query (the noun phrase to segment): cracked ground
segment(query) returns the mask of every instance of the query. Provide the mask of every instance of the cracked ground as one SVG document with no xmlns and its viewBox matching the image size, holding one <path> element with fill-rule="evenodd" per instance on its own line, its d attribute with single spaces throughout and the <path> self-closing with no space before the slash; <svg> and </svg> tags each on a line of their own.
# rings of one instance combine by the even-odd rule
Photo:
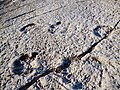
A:
<svg viewBox="0 0 120 90">
<path fill-rule="evenodd" d="M 0 0 L 0 90 L 120 90 L 120 28 L 120 0 Z"/>
</svg>

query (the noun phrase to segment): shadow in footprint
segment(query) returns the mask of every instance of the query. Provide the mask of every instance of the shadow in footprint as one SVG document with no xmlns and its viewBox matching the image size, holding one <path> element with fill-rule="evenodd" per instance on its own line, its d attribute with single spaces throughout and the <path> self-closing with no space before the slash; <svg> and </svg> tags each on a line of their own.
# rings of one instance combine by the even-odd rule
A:
<svg viewBox="0 0 120 90">
<path fill-rule="evenodd" d="M 56 22 L 55 24 L 49 25 L 48 33 L 49 32 L 52 34 L 54 34 L 56 31 L 55 27 L 58 25 L 62 24 L 61 23 L 60 21 Z"/>
<path fill-rule="evenodd" d="M 30 59 L 32 59 L 36 58 L 36 57 L 38 54 L 38 52 L 32 52 L 31 55 Z"/>
<path fill-rule="evenodd" d="M 58 73 L 59 73 L 63 70 L 69 67 L 71 63 L 71 62 L 68 58 L 64 58 L 63 60 L 62 58 L 62 64 L 56 68 L 55 72 Z"/>
<path fill-rule="evenodd" d="M 93 29 L 94 36 L 95 35 L 99 37 L 101 37 L 100 33 L 99 35 L 99 31 L 101 28 L 101 26 L 97 26 L 97 27 Z"/>
<path fill-rule="evenodd" d="M 57 24 L 55 25 L 60 25 L 62 23 L 59 21 L 55 23 Z"/>
<path fill-rule="evenodd" d="M 63 77 L 62 80 L 62 82 L 66 84 L 70 83 L 72 82 L 65 77 Z"/>
<path fill-rule="evenodd" d="M 71 83 L 71 78 L 72 74 L 69 74 L 65 68 L 62 73 L 63 78 L 62 76 L 62 82 L 66 84 Z"/>
<path fill-rule="evenodd" d="M 5 0 L 4 1 L 0 1 L 0 5 L 4 4 Z"/>
<path fill-rule="evenodd" d="M 14 74 L 18 74 L 19 75 L 23 73 L 24 65 L 19 61 L 21 60 L 15 60 L 13 63 L 12 71 Z"/>
<path fill-rule="evenodd" d="M 24 61 L 29 58 L 29 55 L 27 54 L 21 54 L 20 58 L 19 59 L 19 60 Z"/>
<path fill-rule="evenodd" d="M 54 34 L 56 30 L 55 31 L 55 26 L 53 25 L 49 25 L 48 33 L 49 32 L 52 34 Z"/>
<path fill-rule="evenodd" d="M 20 32 L 28 33 L 27 32 L 26 28 L 30 26 L 34 26 L 36 24 L 32 23 L 29 23 L 31 24 L 28 24 L 24 26 L 20 29 Z"/>
<path fill-rule="evenodd" d="M 73 90 L 79 90 L 83 88 L 83 84 L 77 80 L 76 80 L 74 85 L 72 87 Z"/>
</svg>

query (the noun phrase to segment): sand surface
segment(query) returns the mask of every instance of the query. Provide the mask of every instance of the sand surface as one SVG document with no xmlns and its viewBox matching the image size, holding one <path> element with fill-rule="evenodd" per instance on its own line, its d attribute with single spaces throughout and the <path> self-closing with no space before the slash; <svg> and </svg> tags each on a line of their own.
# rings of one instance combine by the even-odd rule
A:
<svg viewBox="0 0 120 90">
<path fill-rule="evenodd" d="M 120 0 L 0 0 L 0 90 L 61 90 L 120 90 Z"/>
</svg>

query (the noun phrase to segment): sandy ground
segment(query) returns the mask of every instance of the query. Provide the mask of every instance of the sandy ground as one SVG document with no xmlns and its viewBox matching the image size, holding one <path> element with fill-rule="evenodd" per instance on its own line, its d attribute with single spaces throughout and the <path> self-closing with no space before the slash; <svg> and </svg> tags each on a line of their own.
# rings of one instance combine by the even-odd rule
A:
<svg viewBox="0 0 120 90">
<path fill-rule="evenodd" d="M 120 0 L 0 0 L 0 90 L 54 90 L 120 90 Z"/>
</svg>

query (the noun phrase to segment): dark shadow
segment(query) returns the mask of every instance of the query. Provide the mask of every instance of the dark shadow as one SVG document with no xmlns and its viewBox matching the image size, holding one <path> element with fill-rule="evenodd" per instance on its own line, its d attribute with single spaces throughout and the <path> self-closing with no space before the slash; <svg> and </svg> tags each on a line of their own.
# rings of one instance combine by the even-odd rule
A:
<svg viewBox="0 0 120 90">
<path fill-rule="evenodd" d="M 4 1 L 0 1 L 0 7 L 3 3 L 4 5 L 5 0 Z"/>
<path fill-rule="evenodd" d="M 19 60 L 24 61 L 29 58 L 28 54 L 22 54 L 19 59 Z"/>
<path fill-rule="evenodd" d="M 32 52 L 32 56 L 29 58 L 32 59 L 36 58 L 36 57 L 38 54 L 38 52 Z"/>
<path fill-rule="evenodd" d="M 101 29 L 101 26 L 97 26 L 97 27 L 93 29 L 94 36 L 95 35 L 99 37 L 101 37 L 101 36 L 98 31 Z"/>
<path fill-rule="evenodd" d="M 20 33 L 21 32 L 27 33 L 26 28 L 30 26 L 34 26 L 36 24 L 33 23 L 29 23 L 31 24 L 28 24 L 24 26 L 20 29 Z"/>
<path fill-rule="evenodd" d="M 83 84 L 77 80 L 76 80 L 74 85 L 71 87 L 75 90 L 78 90 L 83 88 Z"/>
<path fill-rule="evenodd" d="M 23 73 L 24 66 L 25 65 L 21 64 L 20 60 L 15 60 L 13 63 L 12 72 L 15 74 L 19 75 Z"/>
<path fill-rule="evenodd" d="M 71 63 L 71 62 L 68 58 L 64 58 L 62 61 L 62 64 L 56 68 L 55 72 L 58 73 L 59 73 L 63 70 L 69 67 Z"/>
<path fill-rule="evenodd" d="M 56 30 L 53 28 L 55 28 L 54 25 L 50 25 L 48 31 L 49 33 L 54 34 Z"/>
<path fill-rule="evenodd" d="M 62 80 L 62 82 L 66 84 L 70 83 L 72 82 L 65 77 L 63 77 Z"/>
<path fill-rule="evenodd" d="M 55 23 L 57 24 L 55 25 L 60 25 L 62 23 L 59 21 Z"/>
<path fill-rule="evenodd" d="M 60 25 L 62 23 L 59 21 L 57 22 L 56 23 L 56 24 L 49 25 L 48 33 L 49 31 L 52 35 L 53 34 L 56 32 L 55 26 Z"/>
</svg>

